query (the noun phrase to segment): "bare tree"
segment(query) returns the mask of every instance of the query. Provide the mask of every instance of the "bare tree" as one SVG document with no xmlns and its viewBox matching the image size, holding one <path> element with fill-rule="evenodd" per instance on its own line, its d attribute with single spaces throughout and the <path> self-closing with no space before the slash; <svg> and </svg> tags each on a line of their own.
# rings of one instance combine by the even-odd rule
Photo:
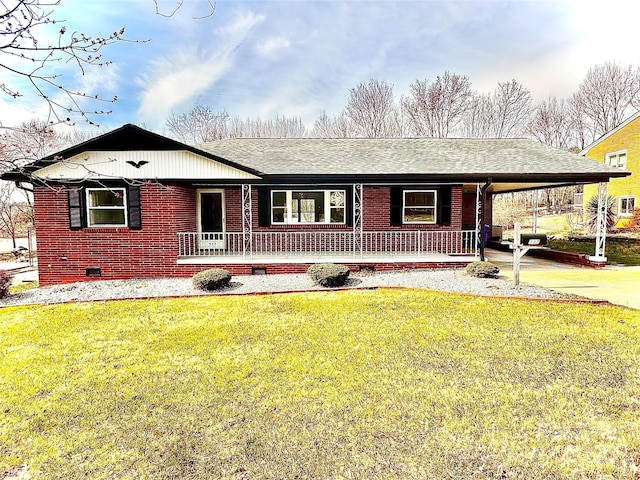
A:
<svg viewBox="0 0 640 480">
<path fill-rule="evenodd" d="M 73 140 L 71 135 L 64 135 L 57 133 L 51 125 L 45 121 L 32 120 L 23 123 L 17 127 L 7 128 L 0 136 L 0 172 L 21 167 L 25 164 L 43 157 L 49 154 L 60 150 L 72 144 Z"/>
<path fill-rule="evenodd" d="M 228 121 L 229 123 L 229 114 L 225 111 L 215 112 L 210 107 L 197 105 L 189 112 L 178 115 L 174 114 L 166 121 L 166 125 L 169 131 L 170 136 L 184 143 L 192 145 L 228 138 L 229 134 Z"/>
<path fill-rule="evenodd" d="M 414 133 L 420 136 L 426 136 L 442 138 L 448 137 L 459 123 L 470 104 L 473 94 L 470 81 L 468 77 L 450 73 L 446 71 L 442 77 L 438 75 L 432 84 L 427 80 L 422 81 L 418 80 L 410 86 L 411 92 L 409 96 L 402 99 L 401 104 Z"/>
<path fill-rule="evenodd" d="M 491 94 L 476 94 L 471 100 L 469 105 L 463 117 L 462 124 L 462 136 L 470 138 L 488 138 L 492 136 L 494 131 L 493 124 L 493 117 L 494 115 Z"/>
<path fill-rule="evenodd" d="M 263 120 L 259 118 L 255 119 L 247 119 L 242 125 L 241 129 L 236 131 L 236 137 L 257 138 L 302 138 L 308 136 L 308 132 L 303 122 L 300 118 L 296 117 L 277 116 L 273 119 Z"/>
<path fill-rule="evenodd" d="M 576 129 L 571 107 L 568 101 L 551 96 L 548 100 L 540 103 L 535 107 L 525 130 L 528 135 L 547 145 L 566 150 L 570 148 L 578 145 L 580 136 Z"/>
<path fill-rule="evenodd" d="M 12 239 L 12 243 L 14 250 L 17 246 L 16 239 L 19 235 L 24 235 L 28 226 L 33 224 L 33 211 L 31 199 L 27 192 L 21 191 L 12 183 L 2 181 L 0 184 L 0 234 Z"/>
<path fill-rule="evenodd" d="M 351 136 L 351 126 L 349 121 L 343 113 L 337 116 L 329 117 L 324 110 L 320 117 L 315 121 L 314 126 L 311 132 L 311 136 L 318 138 L 347 138 Z"/>
<path fill-rule="evenodd" d="M 585 78 L 579 86 L 577 91 L 573 96 L 576 112 L 582 119 L 589 136 L 585 142 L 589 143 L 620 124 L 624 119 L 640 107 L 640 69 L 631 65 L 625 66 L 612 62 L 609 62 L 595 66 L 588 71 Z"/>
<path fill-rule="evenodd" d="M 15 99 L 29 95 L 39 97 L 48 107 L 48 121 L 54 123 L 72 123 L 76 116 L 93 126 L 95 117 L 111 111 L 100 108 L 93 110 L 89 105 L 107 105 L 115 102 L 117 97 L 104 97 L 96 92 L 81 92 L 72 88 L 67 79 L 63 79 L 58 66 L 69 64 L 81 75 L 85 75 L 87 69 L 104 66 L 112 63 L 102 57 L 102 51 L 111 45 L 122 42 L 144 43 L 149 40 L 130 40 L 124 37 L 125 28 L 119 28 L 104 36 L 89 35 L 69 29 L 65 21 L 55 18 L 54 13 L 61 0 L 1 0 L 0 5 L 0 71 L 5 72 L 6 83 L 0 83 L 0 92 Z M 168 14 L 163 14 L 154 0 L 156 14 L 168 17 L 173 16 L 182 6 L 183 0 L 179 1 L 177 7 Z M 53 26 L 58 29 L 56 43 L 50 43 L 46 39 Z M 210 12 L 198 18 L 205 18 L 214 14 L 215 6 L 208 0 Z M 25 79 L 27 86 L 25 92 L 18 87 Z"/>
<path fill-rule="evenodd" d="M 494 120 L 495 136 L 498 138 L 508 138 L 518 136 L 522 134 L 531 112 L 531 96 L 529 90 L 515 80 L 509 82 L 499 83 L 498 87 L 494 93 Z"/>
<path fill-rule="evenodd" d="M 353 123 L 353 134 L 369 138 L 396 136 L 400 126 L 398 122 L 398 109 L 394 101 L 393 86 L 385 82 L 371 79 L 368 83 L 361 83 L 357 87 L 350 89 L 350 94 L 344 115 Z"/>
<path fill-rule="evenodd" d="M 277 116 L 272 119 L 263 120 L 258 118 L 242 120 L 238 117 L 231 118 L 226 111 L 215 112 L 208 106 L 196 106 L 191 111 L 178 115 L 173 115 L 165 122 L 171 137 L 188 144 L 196 144 L 231 138 L 299 138 L 308 136 L 308 132 L 302 120 L 297 117 Z"/>
<path fill-rule="evenodd" d="M 532 110 L 531 105 L 532 101 L 530 92 L 516 80 L 499 83 L 494 93 L 477 95 L 471 102 L 464 119 L 464 134 L 469 137 L 482 138 L 511 138 L 523 135 Z"/>
</svg>

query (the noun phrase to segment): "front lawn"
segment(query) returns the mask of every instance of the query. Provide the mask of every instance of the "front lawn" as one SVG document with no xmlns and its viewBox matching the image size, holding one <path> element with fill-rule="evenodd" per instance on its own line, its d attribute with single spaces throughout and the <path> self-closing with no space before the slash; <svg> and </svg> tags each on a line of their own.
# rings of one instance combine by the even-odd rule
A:
<svg viewBox="0 0 640 480">
<path fill-rule="evenodd" d="M 38 307 L 8 307 L 0 310 L 0 471 L 25 471 L 33 478 L 159 478 L 292 479 L 387 478 L 632 479 L 638 476 L 640 457 L 640 312 L 617 307 L 501 300 L 415 290 L 377 290 L 242 297 L 214 297 L 114 302 Z"/>
</svg>

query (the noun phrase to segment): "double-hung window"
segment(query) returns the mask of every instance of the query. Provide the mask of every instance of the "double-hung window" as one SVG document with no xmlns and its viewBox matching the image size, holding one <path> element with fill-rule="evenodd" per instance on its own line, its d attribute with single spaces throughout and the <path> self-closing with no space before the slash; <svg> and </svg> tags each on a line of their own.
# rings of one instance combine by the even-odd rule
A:
<svg viewBox="0 0 640 480">
<path fill-rule="evenodd" d="M 118 226 L 127 226 L 127 211 L 125 199 L 125 189 L 121 188 L 115 188 L 111 189 L 105 188 L 88 188 L 86 192 L 87 196 L 87 224 L 89 227 Z"/>
<path fill-rule="evenodd" d="M 437 220 L 436 216 L 437 208 L 437 191 L 433 190 L 405 190 L 403 201 L 403 223 L 408 224 L 435 224 Z"/>
<path fill-rule="evenodd" d="M 346 216 L 346 190 L 273 190 L 271 194 L 271 224 L 344 224 Z"/>
<path fill-rule="evenodd" d="M 632 196 L 628 197 L 618 197 L 618 215 L 623 216 L 631 216 L 634 214 L 636 206 L 635 205 L 635 197 Z"/>
<path fill-rule="evenodd" d="M 607 153 L 605 159 L 605 163 L 613 167 L 622 169 L 626 169 L 627 161 L 627 155 L 626 151 L 619 151 L 621 152 Z"/>
</svg>

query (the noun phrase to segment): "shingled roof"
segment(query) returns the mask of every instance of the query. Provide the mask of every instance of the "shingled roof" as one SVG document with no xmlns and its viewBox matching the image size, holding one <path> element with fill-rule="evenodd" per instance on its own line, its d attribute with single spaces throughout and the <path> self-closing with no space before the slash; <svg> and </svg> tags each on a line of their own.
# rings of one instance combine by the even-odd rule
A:
<svg viewBox="0 0 640 480">
<path fill-rule="evenodd" d="M 325 182 L 466 183 L 479 183 L 492 182 L 492 192 L 550 186 L 606 182 L 611 178 L 625 176 L 630 173 L 575 154 L 544 145 L 536 141 L 524 139 L 443 139 L 421 138 L 355 139 L 232 139 L 207 143 L 195 147 L 183 144 L 133 125 L 128 124 L 113 131 L 37 161 L 24 167 L 2 174 L 4 180 L 33 182 L 38 170 L 84 152 L 97 151 L 185 151 L 200 157 L 252 175 L 251 183 L 318 183 Z M 158 177 L 159 180 L 183 180 L 179 173 L 171 178 Z M 201 179 L 208 184 L 221 179 L 207 178 Z"/>
<path fill-rule="evenodd" d="M 547 146 L 536 141 L 525 139 L 443 139 L 421 138 L 392 138 L 386 139 L 232 139 L 201 144 L 198 148 L 268 176 L 332 175 L 353 176 L 384 175 L 431 175 L 497 177 L 509 177 L 590 174 L 604 177 L 619 176 L 621 171 L 572 153 Z"/>
</svg>

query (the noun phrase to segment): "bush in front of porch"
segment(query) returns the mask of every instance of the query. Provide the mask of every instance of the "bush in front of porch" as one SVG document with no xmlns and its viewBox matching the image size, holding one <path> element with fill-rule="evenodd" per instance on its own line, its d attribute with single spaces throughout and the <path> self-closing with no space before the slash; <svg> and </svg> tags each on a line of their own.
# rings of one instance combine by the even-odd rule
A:
<svg viewBox="0 0 640 480">
<path fill-rule="evenodd" d="M 340 287 L 346 284 L 350 271 L 345 265 L 329 263 L 324 263 L 322 264 L 317 264 L 311 265 L 307 271 L 307 273 L 315 283 L 327 287 Z"/>
<path fill-rule="evenodd" d="M 477 261 L 471 263 L 466 266 L 465 271 L 467 275 L 478 278 L 495 278 L 498 274 L 500 270 L 498 266 L 490 262 L 484 261 Z"/>
<path fill-rule="evenodd" d="M 192 280 L 194 288 L 199 290 L 210 291 L 221 289 L 229 285 L 231 278 L 230 272 L 220 268 L 213 268 L 198 273 L 193 276 Z"/>
</svg>

